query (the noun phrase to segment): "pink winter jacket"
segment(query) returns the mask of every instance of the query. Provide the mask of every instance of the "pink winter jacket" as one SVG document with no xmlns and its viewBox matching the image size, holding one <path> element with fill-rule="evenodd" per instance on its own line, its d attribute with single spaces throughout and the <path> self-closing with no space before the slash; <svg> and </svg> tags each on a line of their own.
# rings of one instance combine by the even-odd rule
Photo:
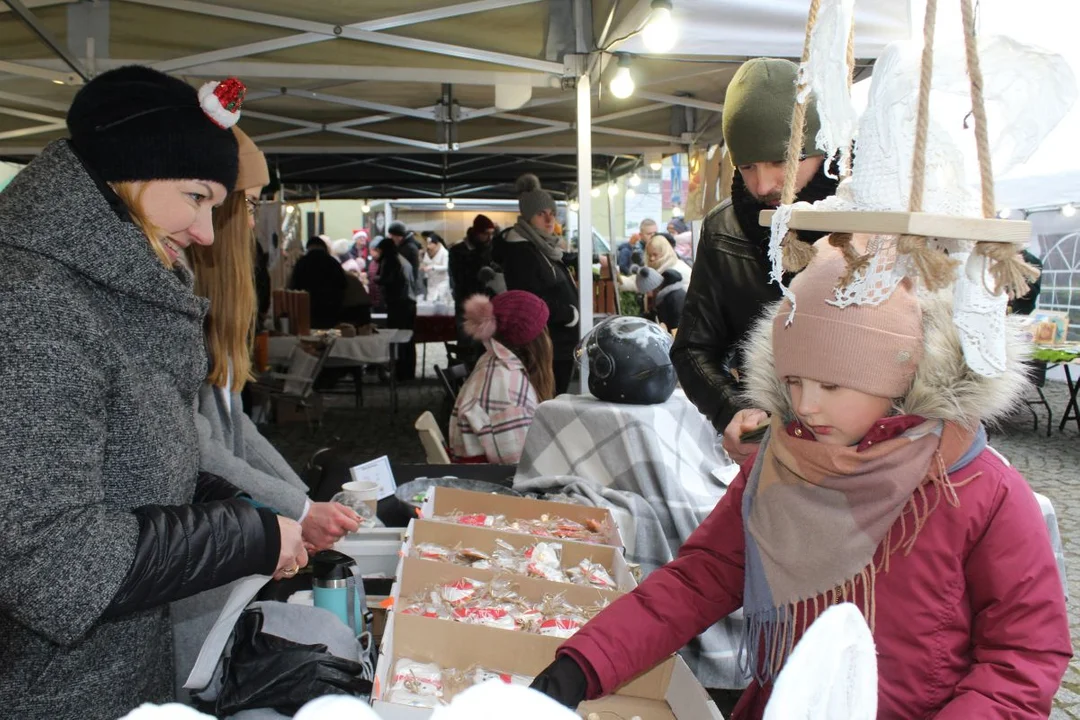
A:
<svg viewBox="0 0 1080 720">
<path fill-rule="evenodd" d="M 959 508 L 941 502 L 921 531 L 910 555 L 894 553 L 889 572 L 877 576 L 875 637 L 879 674 L 879 718 L 934 718 L 944 720 L 1046 718 L 1071 654 L 1069 627 L 1061 582 L 1042 513 L 1024 478 L 987 448 L 964 468 L 951 474 L 958 486 Z M 652 573 L 640 587 L 612 604 L 559 649 L 582 665 L 589 680 L 589 699 L 607 694 L 677 650 L 702 631 L 743 605 L 744 537 L 741 509 L 749 463 L 711 514 L 687 541 L 674 561 Z M 752 683 L 733 712 L 733 720 L 757 719 L 763 714 L 769 690 Z"/>
</svg>

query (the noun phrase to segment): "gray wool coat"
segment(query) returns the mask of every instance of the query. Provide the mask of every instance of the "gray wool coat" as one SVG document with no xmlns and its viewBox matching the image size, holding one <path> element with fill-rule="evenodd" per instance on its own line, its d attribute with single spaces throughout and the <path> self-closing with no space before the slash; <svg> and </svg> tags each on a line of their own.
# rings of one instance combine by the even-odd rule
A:
<svg viewBox="0 0 1080 720">
<path fill-rule="evenodd" d="M 226 390 L 204 383 L 199 390 L 197 423 L 200 437 L 200 469 L 224 478 L 259 502 L 290 518 L 299 520 L 305 509 L 308 488 L 288 463 L 258 431 L 257 427 L 243 411 L 239 394 L 232 392 L 230 402 L 226 402 Z"/>
<path fill-rule="evenodd" d="M 132 563 L 140 528 L 132 510 L 145 504 L 176 505 L 191 502 L 198 469 L 194 400 L 207 371 L 202 324 L 206 306 L 180 277 L 163 267 L 136 226 L 121 221 L 65 140 L 52 143 L 0 193 L 0 455 L 5 459 L 0 474 L 0 716 L 25 719 L 115 720 L 143 702 L 167 702 L 172 696 L 171 634 L 167 605 L 105 621 L 103 616 Z"/>
</svg>

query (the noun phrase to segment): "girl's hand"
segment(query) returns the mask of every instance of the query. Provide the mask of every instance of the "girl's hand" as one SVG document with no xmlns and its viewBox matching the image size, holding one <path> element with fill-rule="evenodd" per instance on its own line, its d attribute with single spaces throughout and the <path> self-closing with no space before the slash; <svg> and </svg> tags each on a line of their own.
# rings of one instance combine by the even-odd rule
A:
<svg viewBox="0 0 1080 720">
<path fill-rule="evenodd" d="M 744 443 L 739 439 L 742 434 L 753 430 L 768 420 L 769 416 L 765 411 L 758 409 L 744 409 L 737 412 L 724 431 L 722 446 L 732 460 L 740 465 L 754 453 L 759 447 L 759 443 Z"/>
</svg>

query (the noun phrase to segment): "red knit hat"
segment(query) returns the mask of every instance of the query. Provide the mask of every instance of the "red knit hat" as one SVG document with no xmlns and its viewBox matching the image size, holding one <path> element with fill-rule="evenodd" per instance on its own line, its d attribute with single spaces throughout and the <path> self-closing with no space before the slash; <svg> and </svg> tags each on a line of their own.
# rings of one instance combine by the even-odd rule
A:
<svg viewBox="0 0 1080 720">
<path fill-rule="evenodd" d="M 481 233 L 495 229 L 495 224 L 491 219 L 482 214 L 478 214 L 474 219 L 472 227 L 474 232 Z"/>
<path fill-rule="evenodd" d="M 464 311 L 464 328 L 466 333 L 480 341 L 487 341 L 497 334 L 500 340 L 511 346 L 524 346 L 541 334 L 546 326 L 549 316 L 549 308 L 538 296 L 525 291 L 511 290 L 497 295 L 492 299 L 479 293 L 466 300 Z"/>
</svg>

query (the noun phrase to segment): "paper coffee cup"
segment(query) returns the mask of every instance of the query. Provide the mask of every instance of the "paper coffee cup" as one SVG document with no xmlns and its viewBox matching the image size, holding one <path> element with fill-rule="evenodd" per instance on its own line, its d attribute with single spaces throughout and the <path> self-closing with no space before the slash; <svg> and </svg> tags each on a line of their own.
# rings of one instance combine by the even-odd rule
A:
<svg viewBox="0 0 1080 720">
<path fill-rule="evenodd" d="M 380 487 L 376 482 L 363 480 L 361 481 L 353 481 L 347 482 L 342 485 L 342 491 L 352 500 L 366 504 L 371 509 L 373 517 L 376 512 Z"/>
</svg>

